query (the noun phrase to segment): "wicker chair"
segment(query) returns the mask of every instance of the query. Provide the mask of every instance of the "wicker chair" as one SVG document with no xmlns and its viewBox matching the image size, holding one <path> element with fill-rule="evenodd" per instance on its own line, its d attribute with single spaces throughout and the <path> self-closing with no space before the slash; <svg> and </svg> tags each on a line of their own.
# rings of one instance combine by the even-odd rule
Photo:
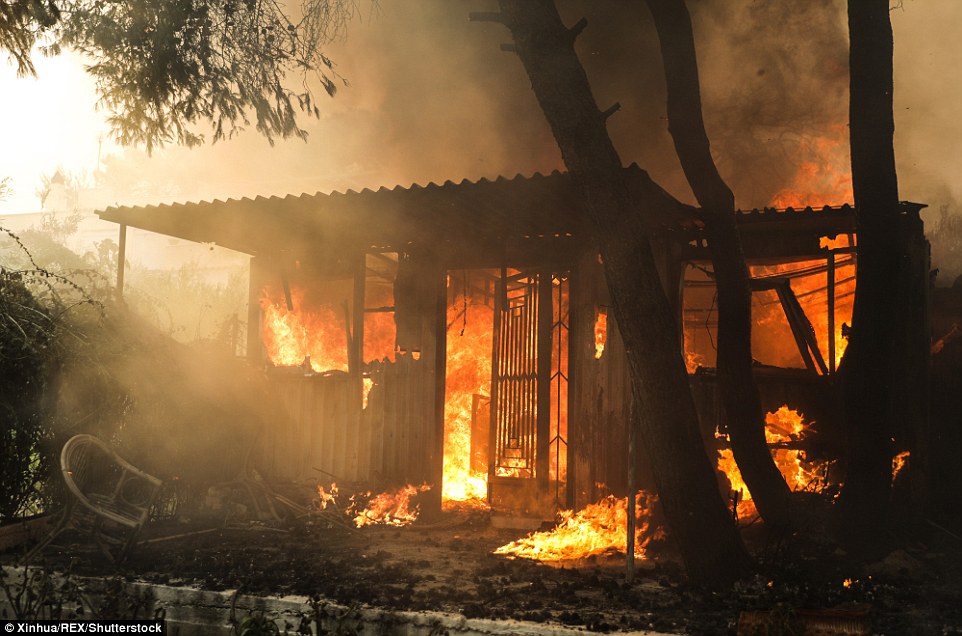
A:
<svg viewBox="0 0 962 636">
<path fill-rule="evenodd" d="M 52 531 L 26 555 L 25 562 L 42 550 L 66 529 L 72 528 L 89 533 L 111 561 L 122 560 L 135 542 L 139 532 L 148 519 L 151 507 L 156 499 L 162 484 L 160 480 L 136 468 L 122 458 L 100 439 L 84 433 L 70 438 L 61 451 L 61 467 L 67 490 L 67 500 L 62 516 Z"/>
</svg>

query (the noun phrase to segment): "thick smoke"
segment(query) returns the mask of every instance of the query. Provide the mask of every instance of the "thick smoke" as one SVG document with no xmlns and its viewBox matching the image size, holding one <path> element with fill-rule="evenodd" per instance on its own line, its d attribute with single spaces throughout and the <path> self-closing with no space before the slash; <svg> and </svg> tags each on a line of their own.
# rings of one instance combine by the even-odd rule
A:
<svg viewBox="0 0 962 636">
<path fill-rule="evenodd" d="M 340 74 L 351 83 L 332 100 L 321 100 L 321 120 L 303 120 L 310 135 L 308 143 L 283 142 L 272 148 L 251 131 L 223 144 L 196 150 L 171 149 L 150 160 L 126 152 L 127 171 L 145 184 L 136 203 L 342 190 L 524 174 L 563 168 L 560 156 L 517 56 L 498 50 L 511 36 L 500 24 L 468 22 L 468 12 L 497 10 L 492 0 L 384 3 L 350 28 L 346 39 L 328 50 Z M 772 0 L 689 0 L 699 57 L 705 118 L 714 154 L 742 209 L 777 203 L 782 190 L 797 190 L 807 202 L 836 204 L 848 201 L 848 91 L 846 6 L 843 0 L 776 1 Z M 624 163 L 637 162 L 680 199 L 692 200 L 667 132 L 663 75 L 657 37 L 644 3 L 558 0 L 563 18 L 571 25 L 583 16 L 589 23 L 577 45 L 601 109 L 619 101 L 623 109 L 609 120 L 609 129 Z M 897 149 L 903 198 L 929 202 L 934 209 L 962 194 L 954 176 L 962 165 L 958 149 L 945 140 L 959 138 L 958 107 L 962 91 L 949 79 L 959 66 L 958 46 L 944 25 L 957 24 L 962 7 L 947 1 L 924 7 L 910 0 L 892 13 L 896 42 Z M 113 197 L 120 203 L 133 203 L 118 190 Z"/>
</svg>

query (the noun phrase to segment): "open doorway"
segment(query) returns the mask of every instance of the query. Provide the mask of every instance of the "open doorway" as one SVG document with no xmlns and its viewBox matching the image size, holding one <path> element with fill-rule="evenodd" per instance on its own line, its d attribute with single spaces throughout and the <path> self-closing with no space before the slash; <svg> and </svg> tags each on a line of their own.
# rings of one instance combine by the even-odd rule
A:
<svg viewBox="0 0 962 636">
<path fill-rule="evenodd" d="M 471 502 L 475 505 L 489 504 L 497 510 L 520 514 L 552 517 L 557 508 L 566 505 L 568 414 L 568 347 L 569 325 L 568 278 L 564 273 L 499 269 L 449 271 L 446 352 L 445 412 L 443 501 L 450 502 Z"/>
</svg>

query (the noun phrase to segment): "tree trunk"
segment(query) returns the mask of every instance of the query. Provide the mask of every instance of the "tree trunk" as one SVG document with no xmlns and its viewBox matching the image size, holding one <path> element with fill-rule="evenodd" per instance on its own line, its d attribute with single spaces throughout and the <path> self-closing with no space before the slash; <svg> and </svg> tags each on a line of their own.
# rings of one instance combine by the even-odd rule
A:
<svg viewBox="0 0 962 636">
<path fill-rule="evenodd" d="M 680 549 L 690 578 L 701 585 L 722 586 L 742 576 L 750 569 L 750 558 L 718 492 L 713 470 L 701 439 L 696 412 L 688 386 L 687 372 L 677 344 L 675 322 L 657 273 L 653 254 L 637 206 L 628 193 L 622 164 L 608 135 L 603 114 L 597 109 L 585 72 L 572 47 L 576 33 L 565 29 L 551 0 L 500 0 L 500 20 L 511 30 L 517 50 L 567 166 L 580 185 L 586 210 L 593 224 L 600 246 L 615 316 L 625 342 L 633 391 L 638 409 L 639 438 L 647 448 L 660 498 L 673 537 Z M 641 204 L 650 207 L 679 205 L 652 181 Z"/>
<path fill-rule="evenodd" d="M 850 130 L 853 188 L 857 212 L 858 264 L 852 329 L 843 367 L 844 395 L 849 434 L 848 469 L 840 503 L 845 528 L 859 538 L 882 536 L 890 494 L 893 423 L 897 350 L 901 303 L 895 293 L 900 275 L 900 229 L 898 188 L 894 154 L 893 79 L 893 43 L 888 0 L 849 0 L 848 9 L 850 44 Z"/>
<path fill-rule="evenodd" d="M 760 514 L 770 527 L 791 528 L 791 492 L 777 468 L 767 445 L 761 400 L 752 370 L 751 337 L 751 300 L 750 277 L 744 256 L 734 214 L 734 196 L 718 172 L 710 151 L 710 145 L 703 121 L 696 54 L 690 17 L 684 0 L 647 0 L 659 36 L 667 87 L 667 110 L 670 132 L 685 175 L 700 205 L 712 258 L 718 301 L 718 346 L 717 355 L 718 383 L 726 413 L 733 455 Z"/>
</svg>

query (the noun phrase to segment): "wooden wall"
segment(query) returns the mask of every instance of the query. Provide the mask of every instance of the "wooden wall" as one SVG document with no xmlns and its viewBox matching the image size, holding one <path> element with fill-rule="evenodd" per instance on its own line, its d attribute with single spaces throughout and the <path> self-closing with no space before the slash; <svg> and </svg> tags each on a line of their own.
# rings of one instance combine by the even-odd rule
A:
<svg viewBox="0 0 962 636">
<path fill-rule="evenodd" d="M 425 364 L 409 355 L 399 355 L 396 362 L 378 362 L 368 365 L 374 384 L 370 391 L 366 408 L 362 410 L 356 382 L 349 374 L 306 375 L 278 369 L 271 379 L 277 394 L 285 405 L 288 417 L 279 417 L 276 426 L 264 435 L 264 468 L 273 480 L 287 482 L 315 481 L 326 483 L 334 480 L 343 485 L 354 484 L 374 488 L 432 481 L 429 458 L 434 439 L 433 422 L 433 373 L 428 373 Z"/>
<path fill-rule="evenodd" d="M 366 488 L 386 488 L 410 483 L 439 485 L 441 480 L 443 443 L 444 316 L 446 297 L 444 270 L 433 260 L 421 257 L 416 264 L 423 283 L 407 302 L 407 308 L 416 316 L 407 327 L 420 333 L 416 351 L 397 354 L 394 362 L 383 360 L 362 365 L 364 377 L 374 381 L 363 409 L 360 376 L 351 373 L 305 374 L 303 369 L 272 369 L 270 379 L 287 412 L 263 435 L 261 446 L 262 468 L 272 480 L 283 482 L 330 482 Z M 254 358 L 262 354 L 259 337 L 252 329 L 256 342 L 248 349 Z M 440 488 L 435 487 L 428 498 L 430 505 L 440 507 Z M 257 276 L 257 284 L 252 284 L 252 296 L 259 291 L 264 276 Z M 252 312 L 252 319 L 260 320 L 259 312 Z"/>
<path fill-rule="evenodd" d="M 609 492 L 620 493 L 627 490 L 627 428 L 629 401 L 627 363 L 624 346 L 609 306 L 610 302 L 601 266 L 593 252 L 581 257 L 572 273 L 571 288 L 571 313 L 569 409 L 569 445 L 568 482 L 569 504 L 579 508 L 596 501 Z M 607 340 L 602 358 L 595 359 L 595 320 L 599 308 L 607 312 Z"/>
</svg>

